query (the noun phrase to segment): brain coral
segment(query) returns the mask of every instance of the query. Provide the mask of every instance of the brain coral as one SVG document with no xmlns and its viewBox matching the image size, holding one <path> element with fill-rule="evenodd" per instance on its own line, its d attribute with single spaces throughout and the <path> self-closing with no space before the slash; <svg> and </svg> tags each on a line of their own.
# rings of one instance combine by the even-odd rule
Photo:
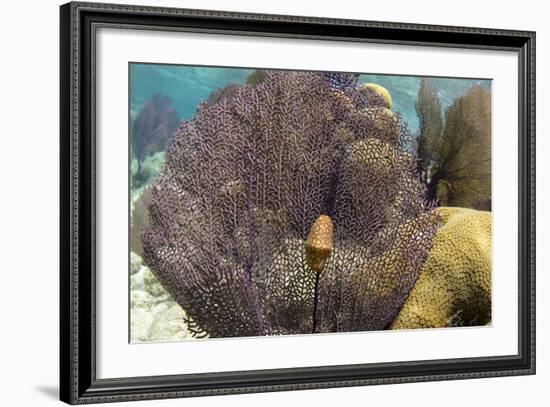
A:
<svg viewBox="0 0 550 407">
<path fill-rule="evenodd" d="M 229 102 L 226 97 L 214 104 L 201 104 L 194 119 L 182 123 L 167 153 L 166 162 L 152 189 L 149 226 L 142 234 L 145 260 L 162 283 L 193 321 L 192 330 L 205 331 L 212 337 L 247 336 L 384 329 L 393 321 L 413 285 L 430 248 L 437 220 L 424 198 L 425 191 L 416 174 L 416 157 L 408 151 L 412 136 L 397 115 L 385 113 L 386 100 L 377 94 L 360 88 L 355 75 L 268 71 L 260 83 L 238 86 Z M 392 125 L 389 130 L 379 124 L 385 121 Z"/>
<path fill-rule="evenodd" d="M 444 327 L 456 324 L 463 325 L 483 325 L 491 322 L 491 213 L 463 208 L 440 207 L 435 210 L 441 218 L 441 225 L 436 234 L 431 251 L 409 296 L 392 325 L 392 329 L 438 327 Z"/>
</svg>

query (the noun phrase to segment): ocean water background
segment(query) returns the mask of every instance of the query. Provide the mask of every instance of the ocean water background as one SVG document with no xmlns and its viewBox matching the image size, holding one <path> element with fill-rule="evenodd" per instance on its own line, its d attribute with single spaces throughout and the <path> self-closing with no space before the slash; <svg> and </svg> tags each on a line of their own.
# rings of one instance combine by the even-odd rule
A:
<svg viewBox="0 0 550 407">
<path fill-rule="evenodd" d="M 195 114 L 200 101 L 205 101 L 212 92 L 231 83 L 238 84 L 245 84 L 247 77 L 255 70 L 251 68 L 233 68 L 133 63 L 130 67 L 130 116 L 132 122 L 148 98 L 158 93 L 170 97 L 181 121 L 191 119 Z M 385 87 L 391 93 L 394 106 L 393 110 L 400 113 L 409 126 L 410 130 L 414 135 L 418 130 L 419 122 L 415 108 L 421 77 L 367 73 L 359 75 L 359 83 L 373 82 Z M 491 79 L 470 79 L 433 77 L 432 80 L 438 90 L 443 113 L 453 103 L 455 99 L 462 96 L 471 86 L 478 85 L 490 89 Z"/>
</svg>

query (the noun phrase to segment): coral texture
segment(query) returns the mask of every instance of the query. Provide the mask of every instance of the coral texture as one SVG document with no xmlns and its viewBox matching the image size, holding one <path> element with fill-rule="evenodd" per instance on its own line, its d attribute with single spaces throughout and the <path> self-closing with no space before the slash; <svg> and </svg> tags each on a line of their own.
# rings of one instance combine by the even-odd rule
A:
<svg viewBox="0 0 550 407">
<path fill-rule="evenodd" d="M 166 162 L 152 189 L 149 227 L 142 235 L 145 260 L 162 283 L 193 321 L 188 327 L 215 337 L 246 336 L 385 329 L 393 321 L 413 285 L 430 248 L 438 219 L 424 199 L 425 191 L 416 174 L 416 156 L 408 151 L 411 137 L 398 115 L 385 113 L 386 101 L 378 94 L 358 88 L 355 75 L 269 71 L 260 83 L 238 87 L 230 102 L 225 97 L 212 105 L 202 103 L 195 118 L 182 124 L 167 152 Z M 321 252 L 323 257 L 323 268 L 315 266 Z"/>
<path fill-rule="evenodd" d="M 239 87 L 239 85 L 231 83 L 224 87 L 217 90 L 211 93 L 208 98 L 207 101 L 208 104 L 213 105 L 219 102 L 224 99 L 227 99 L 228 103 L 232 103 L 233 97 Z"/>
<path fill-rule="evenodd" d="M 380 96 L 384 99 L 385 105 L 386 108 L 391 110 L 393 106 L 392 98 L 391 95 L 387 89 L 380 85 L 373 83 L 366 83 L 362 85 L 361 85 L 363 89 L 374 92 L 375 93 Z"/>
<path fill-rule="evenodd" d="M 492 262 L 491 247 L 491 213 L 463 208 L 440 207 L 434 210 L 441 219 L 441 225 L 436 233 L 431 251 L 409 296 L 392 325 L 392 329 L 404 329 L 453 326 L 454 325 L 485 325 L 491 321 L 491 266 Z"/>
<path fill-rule="evenodd" d="M 443 119 L 441 111 L 441 104 L 438 96 L 438 92 L 433 82 L 428 78 L 421 79 L 418 94 L 418 98 L 415 104 L 415 108 L 419 121 L 418 151 L 419 159 L 419 173 L 423 182 L 427 183 L 431 176 L 431 170 L 437 162 L 439 145 L 442 140 L 441 136 L 443 129 Z"/>
<path fill-rule="evenodd" d="M 462 97 L 456 100 L 446 113 L 445 118 L 445 128 L 442 135 L 443 142 L 440 151 L 440 165 L 433 178 L 445 181 L 447 186 L 445 193 L 436 194 L 442 206 L 450 206 L 465 207 L 490 210 L 491 206 L 491 95 L 490 91 L 478 86 L 474 86 Z"/>
<path fill-rule="evenodd" d="M 445 115 L 445 124 L 443 129 L 440 122 L 440 106 L 435 87 L 427 80 L 423 80 L 420 88 L 417 109 L 421 125 L 421 132 L 419 142 L 420 172 L 428 186 L 428 198 L 437 198 L 439 206 L 450 206 L 486 210 L 491 210 L 491 91 L 475 85 L 467 91 L 465 95 L 459 98 L 450 106 Z"/>
</svg>

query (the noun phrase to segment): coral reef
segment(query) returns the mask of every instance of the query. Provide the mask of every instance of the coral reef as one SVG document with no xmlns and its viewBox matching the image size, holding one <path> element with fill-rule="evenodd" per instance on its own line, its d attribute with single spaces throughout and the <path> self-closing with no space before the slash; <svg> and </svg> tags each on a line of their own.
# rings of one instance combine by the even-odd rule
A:
<svg viewBox="0 0 550 407">
<path fill-rule="evenodd" d="M 165 150 L 170 142 L 174 131 L 177 129 L 178 123 L 177 113 L 173 107 L 171 99 L 166 96 L 155 94 L 145 102 L 143 107 L 139 112 L 132 126 L 131 139 L 131 143 L 132 151 L 136 158 L 137 162 L 136 177 L 141 177 L 142 167 L 142 163 L 146 157 Z"/>
<path fill-rule="evenodd" d="M 439 106 L 434 86 L 428 84 L 420 88 L 417 109 L 421 123 L 426 124 L 421 129 L 419 144 L 419 153 L 421 168 L 425 175 L 424 179 L 427 184 L 429 198 L 438 200 L 439 205 L 444 206 L 464 207 L 485 210 L 491 210 L 491 91 L 479 86 L 474 86 L 452 104 L 445 114 L 445 124 L 442 131 L 437 118 Z M 436 134 L 439 128 L 440 134 Z"/>
<path fill-rule="evenodd" d="M 357 86 L 357 75 L 269 71 L 258 84 L 240 86 L 229 100 L 223 97 L 215 104 L 202 103 L 194 119 L 182 123 L 167 151 L 166 163 L 152 187 L 149 226 L 142 234 L 145 261 L 162 284 L 187 314 L 188 329 L 200 336 L 207 332 L 212 337 L 246 336 L 385 329 L 394 320 L 414 283 L 430 249 L 438 218 L 425 199 L 425 187 L 418 181 L 416 156 L 408 151 L 411 136 L 398 114 L 385 112 L 389 103 L 379 93 Z"/>
<path fill-rule="evenodd" d="M 491 213 L 463 208 L 440 207 L 434 210 L 440 216 L 441 224 L 434 238 L 433 246 L 416 282 L 401 310 L 392 325 L 392 329 L 432 328 L 461 325 L 485 325 L 491 321 L 491 266 L 492 262 L 491 239 Z"/>
<path fill-rule="evenodd" d="M 433 176 L 433 180 L 446 181 L 448 186 L 445 200 L 442 196 L 437 196 L 442 206 L 454 206 L 490 210 L 491 206 L 491 96 L 490 91 L 478 86 L 474 86 L 464 96 L 456 100 L 448 110 L 445 116 L 445 128 L 442 135 L 443 140 L 438 168 Z"/>
</svg>

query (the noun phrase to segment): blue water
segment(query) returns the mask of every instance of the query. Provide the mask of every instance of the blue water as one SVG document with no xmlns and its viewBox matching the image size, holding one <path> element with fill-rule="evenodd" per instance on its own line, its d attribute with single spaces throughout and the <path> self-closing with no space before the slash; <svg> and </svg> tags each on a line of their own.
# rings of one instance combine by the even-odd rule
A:
<svg viewBox="0 0 550 407">
<path fill-rule="evenodd" d="M 243 84 L 254 69 L 242 69 L 207 67 L 164 65 L 132 64 L 130 74 L 130 101 L 131 117 L 135 117 L 147 99 L 158 93 L 171 97 L 175 108 L 183 121 L 193 117 L 200 102 L 206 100 L 211 92 L 223 87 L 230 83 Z"/>
<path fill-rule="evenodd" d="M 254 69 L 186 66 L 180 65 L 132 64 L 130 74 L 130 104 L 131 118 L 135 117 L 147 99 L 156 93 L 160 93 L 171 98 L 178 114 L 182 120 L 193 118 L 199 103 L 207 99 L 211 92 L 223 87 L 230 83 L 243 84 Z M 387 88 L 392 96 L 394 106 L 393 110 L 400 113 L 414 134 L 418 129 L 419 123 L 415 108 L 415 104 L 420 84 L 420 77 L 373 74 L 362 74 L 359 79 L 360 83 L 369 82 L 375 82 Z M 452 104 L 455 99 L 463 95 L 473 85 L 480 85 L 490 89 L 491 80 L 443 78 L 431 78 L 438 90 L 443 112 Z"/>
</svg>

